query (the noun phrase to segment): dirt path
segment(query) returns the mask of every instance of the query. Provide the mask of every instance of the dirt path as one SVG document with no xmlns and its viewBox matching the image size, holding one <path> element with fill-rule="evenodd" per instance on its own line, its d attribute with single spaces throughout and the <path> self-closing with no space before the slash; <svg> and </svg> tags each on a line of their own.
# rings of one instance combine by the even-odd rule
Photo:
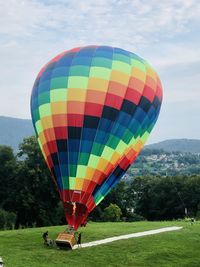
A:
<svg viewBox="0 0 200 267">
<path fill-rule="evenodd" d="M 94 241 L 88 243 L 84 243 L 81 245 L 81 249 L 82 248 L 88 247 L 95 246 L 103 244 L 106 244 L 114 241 L 126 239 L 139 237 L 144 236 L 157 234 L 165 232 L 181 230 L 182 228 L 183 227 L 178 227 L 175 226 L 171 227 L 167 227 L 154 230 L 149 230 L 147 231 L 130 234 L 113 237 L 100 240 Z M 73 248 L 73 249 L 77 249 L 78 248 L 76 244 Z"/>
</svg>

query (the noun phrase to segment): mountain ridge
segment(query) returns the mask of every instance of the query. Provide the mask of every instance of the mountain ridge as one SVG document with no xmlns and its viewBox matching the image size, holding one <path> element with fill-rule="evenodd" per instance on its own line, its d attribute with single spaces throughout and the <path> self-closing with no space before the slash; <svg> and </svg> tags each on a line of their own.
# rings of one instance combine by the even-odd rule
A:
<svg viewBox="0 0 200 267">
<path fill-rule="evenodd" d="M 23 119 L 10 117 L 4 116 L 0 116 L 0 145 L 4 145 L 11 146 L 15 152 L 16 151 L 18 150 L 18 145 L 22 142 L 25 137 L 29 136 L 34 135 L 34 131 L 31 120 L 29 119 Z"/>
<path fill-rule="evenodd" d="M 33 129 L 32 122 L 30 119 L 23 119 L 4 116 L 0 116 L 0 145 L 5 145 L 10 146 L 16 151 L 18 150 L 18 146 L 23 140 L 23 138 L 30 136 L 35 134 Z M 179 139 L 170 139 L 162 141 L 157 143 L 146 145 L 145 144 L 145 149 L 159 149 L 169 152 L 174 152 L 178 151 L 181 152 L 200 153 L 200 139 L 193 139 L 181 138 Z"/>
<path fill-rule="evenodd" d="M 200 139 L 193 139 L 181 138 L 179 139 L 168 139 L 154 144 L 150 144 L 146 146 L 146 148 L 151 149 L 159 149 L 163 150 L 167 152 L 185 152 L 196 153 L 200 153 Z"/>
</svg>

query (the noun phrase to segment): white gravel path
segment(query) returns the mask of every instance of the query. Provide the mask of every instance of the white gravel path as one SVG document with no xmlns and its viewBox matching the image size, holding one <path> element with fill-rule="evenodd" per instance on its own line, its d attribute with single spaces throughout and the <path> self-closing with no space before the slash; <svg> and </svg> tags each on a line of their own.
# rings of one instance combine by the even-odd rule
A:
<svg viewBox="0 0 200 267">
<path fill-rule="evenodd" d="M 184 227 L 178 227 L 174 226 L 172 227 L 167 227 L 154 230 L 150 230 L 142 232 L 135 233 L 124 235 L 108 238 L 91 242 L 87 243 L 85 243 L 81 244 L 81 248 L 89 247 L 109 243 L 114 241 L 126 239 L 139 237 L 144 236 L 157 234 L 165 232 L 174 231 L 182 229 Z M 73 249 L 77 249 L 78 247 L 76 244 L 73 248 Z"/>
</svg>

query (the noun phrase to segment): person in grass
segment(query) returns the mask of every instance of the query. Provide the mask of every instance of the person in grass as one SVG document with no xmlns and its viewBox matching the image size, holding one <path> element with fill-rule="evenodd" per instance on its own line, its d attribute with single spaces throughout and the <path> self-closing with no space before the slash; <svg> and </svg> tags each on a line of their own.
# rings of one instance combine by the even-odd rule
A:
<svg viewBox="0 0 200 267">
<path fill-rule="evenodd" d="M 193 225 L 195 221 L 194 218 L 191 218 L 190 220 L 190 224 Z"/>
<path fill-rule="evenodd" d="M 49 231 L 44 232 L 42 236 L 44 241 L 44 244 L 48 246 L 50 246 L 54 243 L 53 242 L 50 238 L 49 239 L 48 232 Z"/>
<path fill-rule="evenodd" d="M 78 235 L 77 242 L 78 247 L 81 247 L 81 233 L 79 231 Z"/>
</svg>

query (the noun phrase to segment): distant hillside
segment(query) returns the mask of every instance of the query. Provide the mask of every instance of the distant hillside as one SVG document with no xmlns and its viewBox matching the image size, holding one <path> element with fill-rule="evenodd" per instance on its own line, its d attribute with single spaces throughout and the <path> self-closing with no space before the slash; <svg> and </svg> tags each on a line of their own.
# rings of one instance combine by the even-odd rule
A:
<svg viewBox="0 0 200 267">
<path fill-rule="evenodd" d="M 172 140 L 167 140 L 157 143 L 146 146 L 146 148 L 153 149 L 161 149 L 168 152 L 173 152 L 177 151 L 181 152 L 200 153 L 200 140 L 190 139 L 170 139 Z"/>
<path fill-rule="evenodd" d="M 133 177 L 148 175 L 156 176 L 157 175 L 164 176 L 187 175 L 195 175 L 200 173 L 200 154 L 179 152 L 167 152 L 163 150 L 151 149 L 144 149 L 142 153 L 138 157 L 134 163 L 128 170 L 124 178 L 124 179 L 128 181 Z"/>
<path fill-rule="evenodd" d="M 20 119 L 8 117 L 0 116 L 0 145 L 6 145 L 10 146 L 16 151 L 18 148 L 19 143 L 21 143 L 24 137 L 30 136 L 34 134 L 34 132 L 31 120 L 24 119 Z"/>
<path fill-rule="evenodd" d="M 8 117 L 0 116 L 0 145 L 6 145 L 10 146 L 15 150 L 17 150 L 19 143 L 22 142 L 23 138 L 26 137 L 30 136 L 34 134 L 34 132 L 31 120 L 24 119 L 20 119 Z M 145 148 L 154 149 L 161 149 L 165 151 L 170 152 L 178 151 L 183 152 L 200 153 L 200 140 L 180 139 L 171 139 L 173 140 L 168 140 L 153 144 L 149 145 L 146 145 Z"/>
</svg>

